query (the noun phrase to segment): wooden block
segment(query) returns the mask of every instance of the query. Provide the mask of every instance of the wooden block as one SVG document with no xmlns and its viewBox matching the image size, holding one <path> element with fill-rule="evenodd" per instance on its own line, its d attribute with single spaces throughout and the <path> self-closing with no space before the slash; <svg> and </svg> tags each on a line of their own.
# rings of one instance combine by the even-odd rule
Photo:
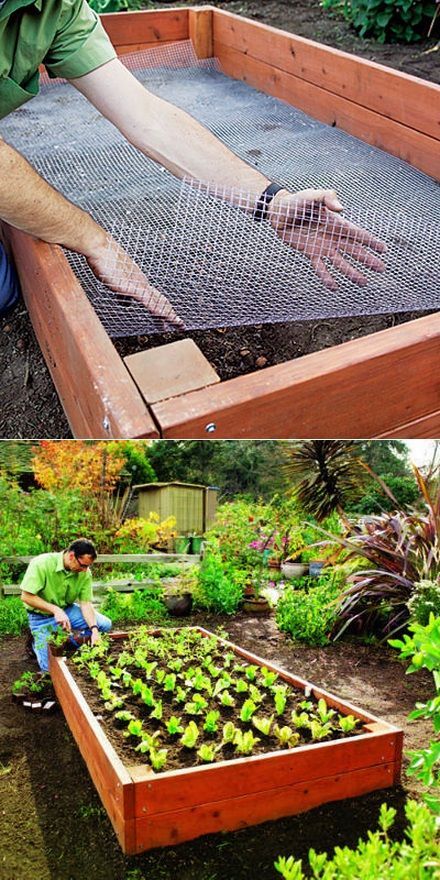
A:
<svg viewBox="0 0 440 880">
<path fill-rule="evenodd" d="M 167 345 L 130 355 L 124 358 L 127 367 L 147 403 L 155 403 L 194 390 L 200 389 L 218 382 L 220 378 L 194 342 L 188 338 Z"/>
<path fill-rule="evenodd" d="M 188 10 L 189 20 L 189 35 L 198 59 L 209 58 L 213 56 L 213 30 L 212 26 L 213 18 L 213 10 L 208 7 L 203 8 Z"/>
</svg>

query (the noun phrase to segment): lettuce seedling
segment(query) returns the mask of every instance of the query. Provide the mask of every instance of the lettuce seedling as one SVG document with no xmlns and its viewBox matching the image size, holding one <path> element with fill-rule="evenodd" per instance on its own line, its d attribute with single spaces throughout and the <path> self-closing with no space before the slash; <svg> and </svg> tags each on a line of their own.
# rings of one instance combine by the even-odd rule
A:
<svg viewBox="0 0 440 880">
<path fill-rule="evenodd" d="M 298 714 L 294 709 L 291 714 L 291 720 L 293 724 L 297 729 L 304 728 L 306 729 L 310 727 L 311 720 L 308 714 L 304 711 Z"/>
<path fill-rule="evenodd" d="M 344 715 L 339 715 L 339 727 L 344 733 L 348 733 L 355 729 L 360 723 L 359 719 L 356 718 L 352 715 L 342 716 Z"/>
<path fill-rule="evenodd" d="M 157 668 L 155 677 L 158 684 L 162 684 L 164 681 L 166 674 L 166 670 L 164 669 L 158 669 Z"/>
<path fill-rule="evenodd" d="M 250 721 L 257 708 L 256 704 L 250 699 L 247 699 L 243 704 L 240 713 L 240 720 L 246 723 Z"/>
<path fill-rule="evenodd" d="M 197 726 L 194 721 L 190 721 L 188 725 L 185 729 L 184 733 L 180 740 L 183 746 L 190 749 L 194 749 L 199 735 L 199 731 Z"/>
<path fill-rule="evenodd" d="M 168 751 L 167 749 L 163 749 L 157 750 L 154 748 L 150 748 L 149 755 L 149 760 L 154 771 L 158 771 L 162 769 L 166 762 Z"/>
<path fill-rule="evenodd" d="M 154 719 L 160 720 L 162 719 L 163 711 L 163 707 L 162 700 L 160 699 L 155 702 L 155 707 L 153 711 L 152 710 L 150 718 L 156 718 Z"/>
<path fill-rule="evenodd" d="M 217 681 L 212 695 L 215 699 L 222 691 L 227 689 L 230 685 L 230 677 L 227 678 L 223 677 Z"/>
<path fill-rule="evenodd" d="M 228 708 L 231 708 L 235 706 L 235 701 L 231 695 L 228 690 L 226 690 L 222 692 L 220 699 L 220 703 L 224 706 Z"/>
<path fill-rule="evenodd" d="M 188 714 L 197 715 L 202 714 L 205 709 L 206 709 L 208 704 L 206 699 L 197 693 L 193 696 L 193 700 L 186 703 L 184 707 L 184 711 Z"/>
<path fill-rule="evenodd" d="M 286 707 L 287 699 L 287 695 L 283 688 L 276 688 L 274 691 L 274 701 L 277 715 L 282 715 Z"/>
<path fill-rule="evenodd" d="M 175 688 L 176 684 L 176 676 L 174 673 L 170 673 L 165 676 L 163 683 L 164 691 L 173 692 Z"/>
<path fill-rule="evenodd" d="M 222 743 L 226 744 L 233 743 L 236 731 L 236 728 L 233 722 L 227 722 L 223 727 Z"/>
<path fill-rule="evenodd" d="M 165 722 L 169 735 L 176 735 L 179 733 L 183 733 L 184 728 L 181 723 L 181 717 L 171 716 L 169 720 Z"/>
<path fill-rule="evenodd" d="M 250 683 L 249 690 L 249 695 L 252 700 L 258 705 L 262 702 L 264 697 L 260 690 L 254 685 Z"/>
<path fill-rule="evenodd" d="M 250 682 L 254 682 L 256 679 L 257 674 L 258 670 L 258 667 L 254 665 L 249 665 L 245 667 L 244 668 L 245 674 L 247 678 Z"/>
<path fill-rule="evenodd" d="M 175 701 L 181 703 L 181 702 L 185 702 L 186 699 L 188 694 L 188 690 L 183 688 L 179 685 L 176 690 L 176 692 L 174 698 Z"/>
<path fill-rule="evenodd" d="M 214 745 L 203 744 L 198 750 L 197 754 L 201 759 L 203 761 L 207 763 L 210 762 L 214 762 L 217 750 Z"/>
<path fill-rule="evenodd" d="M 269 717 L 260 717 L 253 715 L 252 722 L 255 728 L 264 735 L 269 736 L 274 717 L 274 714 Z"/>
<path fill-rule="evenodd" d="M 261 678 L 263 686 L 267 688 L 273 686 L 278 679 L 278 674 L 275 672 L 268 669 L 267 667 L 263 666 L 260 671 Z"/>
<path fill-rule="evenodd" d="M 237 679 L 235 686 L 235 689 L 237 693 L 244 693 L 248 691 L 249 690 L 249 686 L 247 682 L 241 679 Z"/>
<path fill-rule="evenodd" d="M 143 725 L 142 720 L 131 720 L 128 725 L 127 731 L 124 732 L 124 736 L 133 736 L 138 737 L 142 736 L 143 732 Z"/>
<path fill-rule="evenodd" d="M 280 727 L 276 724 L 274 727 L 273 732 L 276 737 L 279 741 L 281 745 L 293 747 L 299 742 L 300 736 L 298 733 L 294 733 L 290 727 L 286 726 Z"/>
<path fill-rule="evenodd" d="M 326 701 L 322 697 L 318 702 L 317 713 L 322 724 L 325 724 L 331 720 L 335 715 L 335 710 L 331 709 L 328 709 Z"/>
<path fill-rule="evenodd" d="M 123 722 L 128 724 L 131 720 L 134 720 L 134 716 L 131 712 L 126 710 L 121 710 L 123 711 L 116 712 L 114 717 L 119 721 Z"/>
<path fill-rule="evenodd" d="M 331 724 L 328 722 L 322 725 L 317 719 L 313 719 L 310 723 L 310 729 L 313 741 L 319 741 L 325 738 L 331 734 L 332 730 Z"/>
<path fill-rule="evenodd" d="M 243 733 L 240 729 L 236 729 L 234 739 L 234 743 L 237 753 L 242 754 L 250 754 L 253 750 L 254 746 L 261 740 L 257 737 L 254 737 L 252 731 L 247 731 Z"/>
<path fill-rule="evenodd" d="M 110 699 L 106 700 L 104 704 L 105 709 L 112 712 L 116 709 L 121 709 L 124 704 L 124 700 L 116 695 L 112 695 Z"/>
<path fill-rule="evenodd" d="M 212 710 L 207 713 L 205 720 L 204 726 L 204 730 L 209 733 L 213 733 L 217 731 L 218 727 L 218 720 L 220 716 L 220 712 L 216 710 Z"/>
</svg>

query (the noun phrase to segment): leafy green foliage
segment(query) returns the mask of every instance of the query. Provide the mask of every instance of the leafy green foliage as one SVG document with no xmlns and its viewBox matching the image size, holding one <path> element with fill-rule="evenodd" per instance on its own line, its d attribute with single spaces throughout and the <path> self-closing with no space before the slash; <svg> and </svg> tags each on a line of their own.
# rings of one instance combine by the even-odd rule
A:
<svg viewBox="0 0 440 880">
<path fill-rule="evenodd" d="M 137 590 L 132 593 L 120 593 L 110 588 L 101 606 L 100 610 L 114 622 L 129 621 L 144 621 L 150 623 L 161 623 L 168 618 L 167 610 L 162 600 L 163 592 L 161 586 Z"/>
<path fill-rule="evenodd" d="M 243 597 L 245 576 L 244 572 L 237 569 L 229 563 L 222 561 L 218 548 L 212 545 L 208 548 L 200 567 L 198 583 L 194 596 L 196 603 L 212 611 L 218 613 L 232 614 L 236 612 L 239 604 Z"/>
<path fill-rule="evenodd" d="M 294 640 L 305 642 L 310 645 L 323 646 L 329 643 L 331 631 L 336 618 L 335 600 L 339 594 L 339 584 L 326 576 L 318 579 L 316 587 L 309 592 L 297 591 L 292 587 L 287 587 L 276 605 L 276 621 L 280 630 L 289 633 Z"/>
<path fill-rule="evenodd" d="M 434 880 L 438 875 L 440 864 L 438 844 L 438 833 L 435 818 L 425 805 L 409 800 L 405 807 L 408 826 L 405 833 L 406 840 L 393 842 L 388 833 L 394 822 L 396 811 L 382 803 L 379 818 L 379 831 L 369 832 L 367 841 L 360 839 L 356 849 L 336 847 L 333 855 L 329 856 L 325 853 L 318 854 L 313 848 L 309 852 L 309 861 L 311 872 L 306 875 L 302 869 L 302 862 L 293 858 L 280 856 L 274 866 L 284 880 L 305 880 L 305 876 L 325 880 L 350 880 L 361 877 L 365 880 L 377 880 L 382 877 L 388 880 L 409 880 L 409 878 L 423 878 L 423 880 Z"/>
<path fill-rule="evenodd" d="M 27 625 L 27 615 L 23 603 L 19 597 L 8 597 L 6 598 L 0 598 L 0 636 L 11 635 L 19 635 Z"/>
<path fill-rule="evenodd" d="M 197 726 L 194 721 L 191 720 L 185 729 L 184 733 L 180 740 L 181 742 L 186 748 L 191 749 L 195 748 L 196 743 L 199 735 L 199 731 Z"/>
<path fill-rule="evenodd" d="M 420 40 L 428 32 L 430 21 L 435 13 L 435 3 L 425 0 L 372 0 L 320 0 L 324 9 L 341 12 L 345 19 L 351 23 L 360 37 L 371 37 L 380 43 L 391 42 L 411 43 Z"/>
<path fill-rule="evenodd" d="M 296 444 L 288 452 L 288 460 L 284 471 L 294 485 L 294 494 L 299 504 L 306 513 L 321 521 L 335 511 L 343 510 L 348 501 L 361 497 L 366 478 L 366 474 L 358 459 L 358 450 L 354 442 L 337 440 L 308 440 Z"/>
<path fill-rule="evenodd" d="M 440 581 L 427 580 L 423 580 L 418 583 L 414 584 L 414 592 L 407 604 L 408 610 L 415 621 L 423 625 L 428 625 L 431 613 L 436 617 L 440 617 Z"/>
</svg>

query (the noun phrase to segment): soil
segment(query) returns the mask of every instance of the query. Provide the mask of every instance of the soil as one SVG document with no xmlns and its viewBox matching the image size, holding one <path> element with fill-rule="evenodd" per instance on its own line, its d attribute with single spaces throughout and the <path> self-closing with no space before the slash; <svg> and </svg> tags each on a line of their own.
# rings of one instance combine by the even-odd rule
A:
<svg viewBox="0 0 440 880">
<path fill-rule="evenodd" d="M 72 436 L 25 310 L 19 305 L 10 316 L 0 319 L 0 370 L 3 380 L 0 390 L 0 438 L 60 438 Z M 246 373 L 385 328 L 416 316 L 412 315 L 378 316 L 250 327 L 190 334 L 223 379 Z M 440 82 L 439 50 L 440 46 L 438 23 L 431 39 L 412 45 L 380 44 L 370 40 L 360 40 L 340 16 L 331 17 L 323 11 L 318 0 L 267 0 L 263 3 L 233 1 L 218 2 L 214 5 L 338 48 L 433 82 Z M 176 335 L 159 337 L 137 337 L 117 342 L 116 346 L 123 355 L 178 339 Z M 184 6 L 192 3 L 181 0 L 173 5 Z M 157 3 L 159 9 L 165 4 Z"/>
<path fill-rule="evenodd" d="M 48 717 L 32 715 L 11 699 L 10 685 L 28 666 L 24 636 L 3 639 L 0 651 L 0 799 L 2 815 L 2 834 L 0 840 L 0 880 L 81 880 L 88 875 L 96 880 L 175 880 L 224 880 L 276 880 L 273 862 L 281 854 L 292 854 L 306 863 L 309 847 L 331 852 L 335 846 L 353 845 L 375 825 L 381 803 L 385 801 L 398 810 L 394 833 L 400 839 L 404 830 L 403 808 L 406 797 L 420 795 L 419 786 L 404 774 L 402 786 L 323 806 L 300 815 L 230 833 L 210 835 L 174 848 L 163 848 L 134 857 L 124 857 L 61 711 Z M 272 616 L 254 617 L 241 613 L 231 620 L 198 614 L 187 620 L 213 629 L 221 623 L 234 642 L 386 720 L 405 729 L 405 750 L 425 746 L 432 732 L 429 722 L 408 723 L 407 717 L 417 700 L 427 700 L 432 694 L 432 677 L 424 671 L 408 676 L 392 649 L 347 642 L 319 649 L 296 645 L 278 631 Z"/>
</svg>

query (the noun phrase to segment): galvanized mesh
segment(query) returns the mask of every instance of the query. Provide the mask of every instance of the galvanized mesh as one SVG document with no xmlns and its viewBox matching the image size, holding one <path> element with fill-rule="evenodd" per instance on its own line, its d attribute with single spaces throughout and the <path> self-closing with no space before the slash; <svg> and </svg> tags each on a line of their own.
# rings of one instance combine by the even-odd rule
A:
<svg viewBox="0 0 440 880">
<path fill-rule="evenodd" d="M 370 262 L 375 253 L 374 237 L 386 243 L 385 271 L 378 272 L 361 264 L 349 253 L 362 233 L 352 232 L 341 248 L 341 230 L 322 208 L 313 218 L 298 211 L 293 227 L 286 230 L 282 215 L 274 220 L 286 241 L 266 222 L 256 223 L 252 218 L 255 193 L 219 190 L 198 181 L 180 181 L 131 146 L 76 90 L 64 83 L 46 86 L 40 97 L 4 120 L 1 134 L 25 154 L 37 169 L 66 196 L 92 213 L 142 269 L 154 289 L 146 290 L 133 279 L 140 301 L 116 296 L 95 278 L 84 258 L 72 253 L 68 258 L 110 335 L 119 336 L 169 330 L 172 308 L 188 329 L 432 309 L 440 306 L 439 263 L 438 186 L 432 179 L 403 162 L 335 128 L 324 125 L 284 103 L 223 75 L 214 60 L 198 62 L 189 43 L 124 56 L 123 60 L 149 90 L 190 112 L 212 131 L 238 155 L 293 192 L 309 187 L 336 188 L 345 207 L 344 218 L 370 233 L 370 241 L 362 242 L 363 258 Z M 336 244 L 336 259 L 343 271 L 322 253 L 322 234 Z M 310 258 L 319 263 L 321 278 L 328 272 L 337 288 L 330 290 L 311 265 Z M 362 286 L 347 277 L 357 265 L 368 283 Z M 124 273 L 125 256 L 115 268 Z M 345 252 L 346 264 L 341 264 L 340 251 Z"/>
</svg>

